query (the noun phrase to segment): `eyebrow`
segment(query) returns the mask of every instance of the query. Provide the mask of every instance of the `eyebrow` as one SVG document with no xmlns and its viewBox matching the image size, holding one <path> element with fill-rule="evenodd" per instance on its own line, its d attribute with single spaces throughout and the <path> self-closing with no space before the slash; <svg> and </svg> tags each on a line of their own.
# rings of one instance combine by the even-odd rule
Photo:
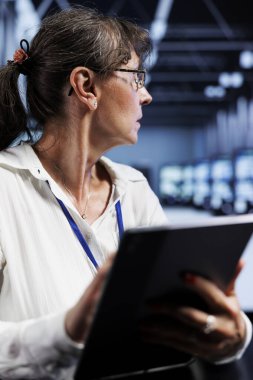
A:
<svg viewBox="0 0 253 380">
<path fill-rule="evenodd" d="M 134 67 L 130 67 L 126 66 L 125 69 L 133 70 L 140 71 L 146 71 L 144 67 L 140 66 Z"/>
</svg>

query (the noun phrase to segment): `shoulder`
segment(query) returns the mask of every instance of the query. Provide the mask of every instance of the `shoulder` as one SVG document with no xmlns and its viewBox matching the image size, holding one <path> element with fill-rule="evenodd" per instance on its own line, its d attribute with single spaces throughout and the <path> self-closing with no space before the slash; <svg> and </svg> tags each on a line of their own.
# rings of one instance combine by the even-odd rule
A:
<svg viewBox="0 0 253 380">
<path fill-rule="evenodd" d="M 15 170 L 15 168 L 12 164 L 12 158 L 10 152 L 7 150 L 5 150 L 0 152 L 0 178 L 2 178 L 2 179 L 6 176 L 10 176 Z"/>
<path fill-rule="evenodd" d="M 1 189 L 5 188 L 8 189 L 12 184 L 17 182 L 18 178 L 22 178 L 27 177 L 30 173 L 35 172 L 35 167 L 32 148 L 27 144 L 23 144 L 13 147 L 11 147 L 0 152 L 0 183 Z"/>
<path fill-rule="evenodd" d="M 31 147 L 26 144 L 22 144 L 14 147 L 10 147 L 4 150 L 0 151 L 0 168 L 20 169 L 24 169 L 27 168 L 27 165 L 30 160 L 31 159 L 27 159 L 27 154 L 31 149 L 32 151 Z"/>
<path fill-rule="evenodd" d="M 0 152 L 0 175 L 1 181 L 0 181 L 3 185 L 3 180 L 6 180 L 5 181 L 9 178 L 11 178 L 16 171 L 20 166 L 20 163 L 18 155 L 18 147 L 9 148 L 4 150 Z"/>
</svg>

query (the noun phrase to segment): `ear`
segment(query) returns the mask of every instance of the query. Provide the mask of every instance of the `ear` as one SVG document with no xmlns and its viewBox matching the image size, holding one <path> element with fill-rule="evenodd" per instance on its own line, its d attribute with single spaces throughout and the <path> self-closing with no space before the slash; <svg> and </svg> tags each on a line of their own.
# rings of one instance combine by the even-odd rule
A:
<svg viewBox="0 0 253 380">
<path fill-rule="evenodd" d="M 96 95 L 94 89 L 94 72 L 91 70 L 85 67 L 77 67 L 72 70 L 72 71 L 70 75 L 70 83 L 72 87 L 73 90 L 80 101 L 87 106 L 89 110 L 94 111 L 97 107 L 97 100 Z"/>
</svg>

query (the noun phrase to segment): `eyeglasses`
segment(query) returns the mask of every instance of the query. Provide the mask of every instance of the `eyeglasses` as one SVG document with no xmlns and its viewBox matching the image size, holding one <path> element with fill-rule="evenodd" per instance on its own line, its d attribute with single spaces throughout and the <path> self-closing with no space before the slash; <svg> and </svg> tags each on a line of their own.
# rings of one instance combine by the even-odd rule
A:
<svg viewBox="0 0 253 380">
<path fill-rule="evenodd" d="M 128 72 L 136 74 L 134 80 L 135 87 L 136 91 L 137 91 L 143 87 L 145 86 L 145 84 L 146 70 L 129 69 L 119 68 L 120 69 L 115 69 L 112 71 L 123 72 Z M 73 87 L 71 87 L 68 93 L 68 96 L 71 96 L 73 92 Z M 98 72 L 97 71 L 93 69 L 94 72 Z"/>
<path fill-rule="evenodd" d="M 128 72 L 136 74 L 134 80 L 134 82 L 136 86 L 136 90 L 138 90 L 145 86 L 145 84 L 146 70 L 129 69 L 119 68 L 120 69 L 116 69 L 112 71 L 127 72 Z"/>
</svg>

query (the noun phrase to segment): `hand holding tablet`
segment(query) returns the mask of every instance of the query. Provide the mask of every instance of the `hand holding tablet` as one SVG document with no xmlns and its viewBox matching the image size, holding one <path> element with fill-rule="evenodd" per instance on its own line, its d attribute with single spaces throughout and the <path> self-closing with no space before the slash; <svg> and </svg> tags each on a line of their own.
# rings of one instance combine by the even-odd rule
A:
<svg viewBox="0 0 253 380">
<path fill-rule="evenodd" d="M 124 235 L 110 273 L 94 319 L 76 375 L 76 379 L 91 379 L 118 376 L 123 373 L 131 373 L 156 369 L 189 361 L 193 353 L 209 360 L 218 360 L 233 354 L 240 344 L 245 330 L 237 300 L 232 287 L 229 295 L 225 294 L 236 273 L 237 264 L 253 231 L 253 217 L 248 215 L 237 217 L 223 217 L 215 218 L 193 225 L 135 229 L 126 231 Z M 140 333 L 140 327 L 146 319 L 145 343 Z M 93 366 L 95 357 L 100 357 L 99 366 Z"/>
</svg>

